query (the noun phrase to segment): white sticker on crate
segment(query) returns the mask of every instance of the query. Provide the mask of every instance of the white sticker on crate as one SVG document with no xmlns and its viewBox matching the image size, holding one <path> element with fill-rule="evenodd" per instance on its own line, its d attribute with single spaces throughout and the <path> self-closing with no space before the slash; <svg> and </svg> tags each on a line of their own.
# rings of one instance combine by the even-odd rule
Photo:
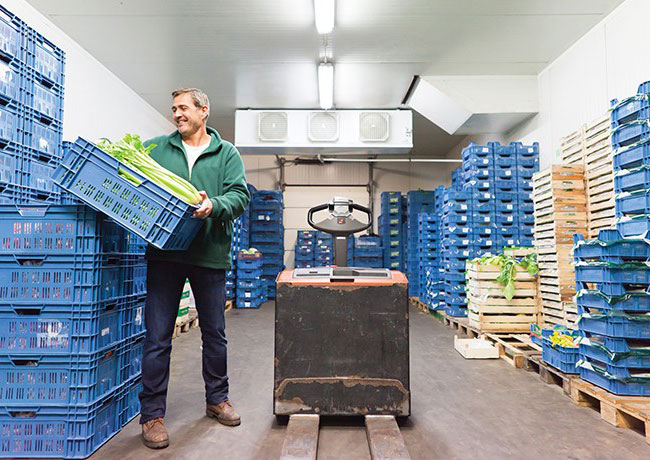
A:
<svg viewBox="0 0 650 460">
<path fill-rule="evenodd" d="M 468 209 L 467 205 L 463 204 L 460 205 L 461 210 L 466 210 Z"/>
<path fill-rule="evenodd" d="M 136 325 L 141 325 L 143 320 L 142 309 L 142 307 L 138 307 L 136 310 L 136 314 L 135 319 L 134 321 Z"/>
<path fill-rule="evenodd" d="M 506 176 L 511 176 L 511 172 L 512 174 L 511 170 L 506 170 L 505 173 Z"/>
<path fill-rule="evenodd" d="M 101 335 L 102 337 L 108 335 L 110 332 L 110 328 L 105 328 L 101 330 Z"/>
<path fill-rule="evenodd" d="M 245 295 L 246 298 L 250 298 L 251 297 L 251 293 L 250 292 L 246 292 Z"/>
</svg>

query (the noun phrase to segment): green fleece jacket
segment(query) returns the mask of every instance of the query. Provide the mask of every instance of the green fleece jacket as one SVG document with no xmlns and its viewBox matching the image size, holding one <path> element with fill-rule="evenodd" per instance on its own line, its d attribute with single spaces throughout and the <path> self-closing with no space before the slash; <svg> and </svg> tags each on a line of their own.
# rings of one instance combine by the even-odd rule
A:
<svg viewBox="0 0 650 460">
<path fill-rule="evenodd" d="M 224 269 L 231 269 L 230 250 L 234 219 L 241 215 L 248 206 L 250 201 L 242 158 L 236 148 L 230 143 L 221 139 L 217 131 L 208 126 L 207 130 L 212 139 L 208 147 L 198 158 L 192 169 L 191 179 L 186 155 L 180 133 L 176 131 L 170 135 L 157 137 L 146 141 L 145 145 L 155 144 L 157 147 L 152 150 L 151 155 L 160 165 L 192 183 L 200 191 L 204 190 L 212 202 L 213 210 L 187 250 L 181 251 L 162 251 L 149 245 L 146 255 L 148 259 L 178 262 L 211 268 Z"/>
</svg>

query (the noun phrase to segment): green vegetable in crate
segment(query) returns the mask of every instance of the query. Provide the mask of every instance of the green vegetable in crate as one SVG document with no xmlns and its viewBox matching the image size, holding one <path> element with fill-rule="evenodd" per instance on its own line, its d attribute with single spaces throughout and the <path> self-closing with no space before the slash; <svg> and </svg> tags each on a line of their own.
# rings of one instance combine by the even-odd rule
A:
<svg viewBox="0 0 650 460">
<path fill-rule="evenodd" d="M 517 265 L 523 268 L 532 275 L 536 275 L 539 271 L 536 259 L 536 254 L 532 253 L 518 261 L 511 256 L 503 255 L 494 256 L 487 254 L 471 261 L 483 265 L 493 265 L 501 267 L 501 271 L 496 281 L 503 286 L 504 297 L 509 300 L 513 299 L 515 292 L 515 286 L 514 282 L 516 278 Z"/>
<path fill-rule="evenodd" d="M 133 169 L 139 172 L 153 182 L 161 186 L 180 199 L 189 204 L 199 204 L 202 200 L 197 189 L 189 182 L 159 165 L 155 160 L 150 157 L 150 152 L 157 146 L 153 144 L 145 147 L 139 135 L 126 134 L 124 138 L 114 144 L 107 139 L 103 139 L 97 146 L 102 150 Z M 119 171 L 120 176 L 136 184 L 140 182 L 125 171 Z"/>
</svg>

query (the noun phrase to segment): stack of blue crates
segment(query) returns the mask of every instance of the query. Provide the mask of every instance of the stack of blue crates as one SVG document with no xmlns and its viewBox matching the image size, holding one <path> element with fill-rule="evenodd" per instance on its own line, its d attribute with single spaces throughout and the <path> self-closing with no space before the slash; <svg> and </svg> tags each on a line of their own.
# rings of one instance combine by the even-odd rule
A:
<svg viewBox="0 0 650 460">
<path fill-rule="evenodd" d="M 420 273 L 424 273 L 422 266 L 424 256 L 418 244 L 419 234 L 419 214 L 435 212 L 436 204 L 436 192 L 432 190 L 428 191 L 409 191 L 407 194 L 407 214 L 406 218 L 407 222 L 406 274 L 409 281 L 409 296 L 418 296 L 421 294 L 420 283 Z"/>
<path fill-rule="evenodd" d="M 256 251 L 252 253 L 241 251 L 237 254 L 236 285 L 236 304 L 237 308 L 259 308 L 266 300 L 266 285 L 262 277 L 263 260 L 264 258 L 261 252 Z"/>
<path fill-rule="evenodd" d="M 356 267 L 379 268 L 383 267 L 384 260 L 382 242 L 380 236 L 373 236 L 367 235 L 359 237 L 349 238 L 349 242 L 353 247 L 353 257 L 351 265 Z"/>
<path fill-rule="evenodd" d="M 231 243 L 231 259 L 232 270 L 226 271 L 226 298 L 232 300 L 236 298 L 236 270 L 239 250 L 250 248 L 249 222 L 250 218 L 250 212 L 248 207 L 241 216 L 234 220 L 233 233 Z"/>
<path fill-rule="evenodd" d="M 0 422 L 6 442 L 0 443 L 0 457 L 87 457 L 140 411 L 138 400 L 144 331 L 144 309 L 146 293 L 146 268 L 143 257 L 144 243 L 104 216 L 83 205 L 6 205 L 0 205 L 0 240 L 10 243 L 0 248 L 0 380 L 6 384 L 0 395 Z M 91 430 L 99 424 L 104 428 L 81 442 L 69 433 Z M 15 418 L 12 414 L 21 410 L 32 415 L 25 418 Z M 51 445 L 41 441 L 47 432 Z"/>
<path fill-rule="evenodd" d="M 334 256 L 333 236 L 330 234 L 319 231 L 316 232 L 314 251 L 314 260 L 315 266 L 321 267 L 325 266 L 329 266 L 333 264 Z"/>
<path fill-rule="evenodd" d="M 60 192 L 51 177 L 62 156 L 63 87 L 65 55 L 61 50 L 0 5 L 0 52 L 5 65 L 0 91 L 0 179 L 0 241 L 5 242 L 0 249 L 0 380 L 5 384 L 0 394 L 0 457 L 86 458 L 138 414 L 146 289 L 145 241 L 130 234 L 108 218 Z"/>
<path fill-rule="evenodd" d="M 0 52 L 4 61 L 3 76 L 0 86 L 0 144 L 2 148 L 0 163 L 0 176 L 3 186 L 0 192 L 0 203 L 25 203 L 33 201 L 55 203 L 76 204 L 76 200 L 64 201 L 60 190 L 50 178 L 60 162 L 62 153 L 63 91 L 65 55 L 63 51 L 25 24 L 11 13 L 0 6 L 0 25 L 2 29 L 2 39 L 0 43 Z"/>
<path fill-rule="evenodd" d="M 294 264 L 296 268 L 310 268 L 315 267 L 315 250 L 316 230 L 297 230 L 297 238 L 295 248 Z"/>
<path fill-rule="evenodd" d="M 470 255 L 472 249 L 473 237 L 472 215 L 473 197 L 471 193 L 450 188 L 444 192 L 444 202 L 441 220 L 442 254 L 441 267 L 444 292 L 442 298 L 447 316 L 466 316 L 465 275 L 465 264 Z"/>
<path fill-rule="evenodd" d="M 463 176 L 463 169 L 461 168 L 457 168 L 452 172 L 451 177 L 451 188 L 454 190 L 461 191 L 463 187 L 464 183 Z"/>
<path fill-rule="evenodd" d="M 440 186 L 434 192 L 434 211 L 429 213 L 421 213 L 418 217 L 418 239 L 417 246 L 419 249 L 419 291 L 418 297 L 433 310 L 437 309 L 439 301 L 438 293 L 442 286 L 441 284 L 442 279 L 440 275 L 442 264 L 441 254 L 442 232 L 442 211 L 444 199 L 444 187 Z"/>
<path fill-rule="evenodd" d="M 615 198 L 615 205 L 617 221 L 617 228 L 624 237 L 644 234 L 650 230 L 650 82 L 646 82 L 639 85 L 637 94 L 620 102 L 612 100 L 611 120 L 612 132 L 611 136 L 614 153 L 613 157 Z"/>
<path fill-rule="evenodd" d="M 274 190 L 258 190 L 253 193 L 251 204 L 250 231 L 251 246 L 259 250 L 265 256 L 262 268 L 262 274 L 266 287 L 267 298 L 275 298 L 275 282 L 277 275 L 284 269 L 284 255 L 283 196 L 282 191 Z"/>
<path fill-rule="evenodd" d="M 400 271 L 404 270 L 405 233 L 404 205 L 405 201 L 403 195 L 399 192 L 381 192 L 381 213 L 378 220 L 379 233 L 381 237 L 384 254 L 384 267 Z"/>
<path fill-rule="evenodd" d="M 650 268 L 647 263 L 650 259 L 650 244 L 647 239 L 636 237 L 624 237 L 618 230 L 600 230 L 598 239 L 585 242 L 577 235 L 574 249 L 576 285 L 578 294 L 576 300 L 579 315 L 578 326 L 581 337 L 579 346 L 580 358 L 578 365 L 581 378 L 617 395 L 650 396 L 650 358 L 647 351 L 650 347 L 650 292 Z"/>
</svg>

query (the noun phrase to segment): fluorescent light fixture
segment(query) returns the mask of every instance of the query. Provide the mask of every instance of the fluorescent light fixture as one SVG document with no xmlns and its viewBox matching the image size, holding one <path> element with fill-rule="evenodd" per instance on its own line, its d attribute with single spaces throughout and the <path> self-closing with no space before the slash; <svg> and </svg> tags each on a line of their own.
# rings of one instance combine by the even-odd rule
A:
<svg viewBox="0 0 650 460">
<path fill-rule="evenodd" d="M 331 33 L 334 27 L 335 15 L 335 0 L 314 0 L 314 7 L 316 28 L 319 34 L 327 34 Z"/>
<path fill-rule="evenodd" d="M 332 109 L 333 103 L 334 70 L 333 64 L 329 63 L 321 63 L 318 67 L 318 75 L 319 97 L 320 107 L 324 110 Z"/>
</svg>

